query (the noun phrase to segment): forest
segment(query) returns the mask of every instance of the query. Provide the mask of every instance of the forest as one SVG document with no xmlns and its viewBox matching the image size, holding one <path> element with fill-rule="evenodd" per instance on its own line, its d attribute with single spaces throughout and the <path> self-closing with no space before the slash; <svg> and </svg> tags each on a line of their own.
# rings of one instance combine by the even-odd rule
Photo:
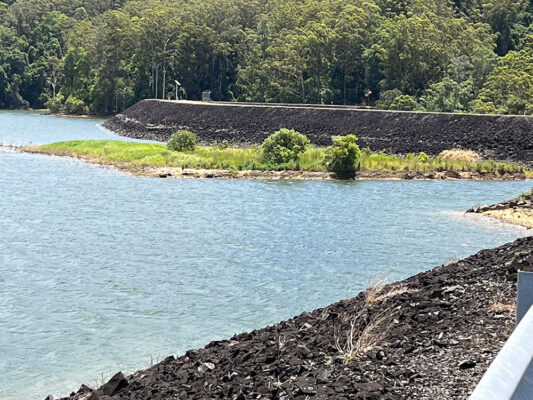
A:
<svg viewBox="0 0 533 400">
<path fill-rule="evenodd" d="M 145 98 L 175 99 L 177 79 L 181 84 L 178 95 L 184 99 L 199 99 L 203 90 L 211 90 L 213 100 L 260 102 L 346 104 L 368 104 L 384 109 L 533 115 L 533 0 L 153 0 L 0 0 L 0 108 L 46 108 L 74 113 L 115 113 Z"/>
</svg>

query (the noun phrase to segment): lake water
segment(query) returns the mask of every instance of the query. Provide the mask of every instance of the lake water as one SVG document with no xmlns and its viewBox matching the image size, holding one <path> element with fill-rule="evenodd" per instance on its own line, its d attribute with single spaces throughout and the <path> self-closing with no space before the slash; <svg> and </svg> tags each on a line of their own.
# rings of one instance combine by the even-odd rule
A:
<svg viewBox="0 0 533 400">
<path fill-rule="evenodd" d="M 169 180 L 132 177 L 110 168 L 88 165 L 75 160 L 0 150 L 0 399 L 43 399 L 48 394 L 67 394 L 85 383 L 92 384 L 119 370 L 132 372 L 171 354 L 177 354 L 245 330 L 251 330 L 354 295 L 375 279 L 399 280 L 455 258 L 462 258 L 484 248 L 497 246 L 529 234 L 525 229 L 503 225 L 477 216 L 464 216 L 461 211 L 471 206 L 511 198 L 533 185 L 529 182 L 408 181 L 400 182 L 277 182 L 246 180 Z M 100 120 L 51 117 L 19 112 L 0 112 L 0 143 L 43 143 L 61 140 L 120 138 L 98 126 Z"/>
</svg>

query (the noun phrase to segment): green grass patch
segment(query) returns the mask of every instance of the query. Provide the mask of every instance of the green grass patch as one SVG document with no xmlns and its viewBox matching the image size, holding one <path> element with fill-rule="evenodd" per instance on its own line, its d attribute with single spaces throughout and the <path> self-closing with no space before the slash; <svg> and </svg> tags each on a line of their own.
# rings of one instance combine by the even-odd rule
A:
<svg viewBox="0 0 533 400">
<path fill-rule="evenodd" d="M 533 188 L 530 189 L 530 190 L 523 193 L 514 199 L 514 200 L 519 201 L 533 201 Z"/>
<path fill-rule="evenodd" d="M 325 171 L 324 161 L 325 149 L 321 148 L 311 148 L 299 155 L 298 161 L 279 165 L 271 165 L 262 161 L 260 147 L 240 148 L 196 147 L 194 151 L 186 152 L 177 152 L 169 150 L 162 144 L 114 141 L 86 140 L 78 141 L 61 142 L 28 148 L 28 150 L 50 154 L 69 156 L 88 159 L 104 164 L 126 163 L 132 166 L 157 167 L 173 167 L 197 169 L 256 170 L 290 170 Z M 374 153 L 366 149 L 361 152 L 361 171 L 392 172 L 418 172 L 422 173 L 439 171 L 478 172 L 482 174 L 503 173 L 531 172 L 516 164 L 491 161 L 476 161 L 444 160 L 439 157 L 427 157 L 423 154 L 410 154 L 405 157 L 386 154 L 382 152 Z"/>
</svg>

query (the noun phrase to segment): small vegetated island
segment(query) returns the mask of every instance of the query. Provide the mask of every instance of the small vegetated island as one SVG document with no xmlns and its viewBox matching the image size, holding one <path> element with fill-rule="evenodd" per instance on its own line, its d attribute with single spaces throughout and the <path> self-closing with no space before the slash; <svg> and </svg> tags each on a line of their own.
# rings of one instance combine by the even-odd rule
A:
<svg viewBox="0 0 533 400">
<path fill-rule="evenodd" d="M 391 179 L 524 179 L 532 173 L 520 164 L 483 160 L 474 152 L 455 149 L 443 152 L 435 158 L 424 153 L 411 153 L 404 156 L 387 154 L 383 152 L 372 152 L 369 148 L 359 149 L 356 135 L 334 136 L 331 146 L 324 148 L 312 146 L 307 137 L 294 130 L 281 129 L 267 138 L 260 146 L 242 147 L 231 147 L 226 140 L 214 146 L 198 146 L 194 133 L 182 129 L 174 133 L 167 144 L 93 140 L 61 142 L 38 146 L 22 146 L 23 151 L 78 158 L 93 163 L 113 166 L 138 176 L 175 177 L 302 179 Z"/>
</svg>

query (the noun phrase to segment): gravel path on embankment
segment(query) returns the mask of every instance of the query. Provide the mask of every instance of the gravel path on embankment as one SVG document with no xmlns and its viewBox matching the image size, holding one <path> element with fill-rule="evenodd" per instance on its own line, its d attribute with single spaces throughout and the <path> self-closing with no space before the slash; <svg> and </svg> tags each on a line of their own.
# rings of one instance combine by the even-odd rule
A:
<svg viewBox="0 0 533 400">
<path fill-rule="evenodd" d="M 513 329 L 516 270 L 533 270 L 533 236 L 490 250 L 484 250 L 466 259 L 439 267 L 393 284 L 368 290 L 351 299 L 345 300 L 263 329 L 237 335 L 229 340 L 213 342 L 200 350 L 192 350 L 177 359 L 171 356 L 149 369 L 124 377 L 119 373 L 95 392 L 84 387 L 69 399 L 358 399 L 466 399 Z"/>
</svg>

